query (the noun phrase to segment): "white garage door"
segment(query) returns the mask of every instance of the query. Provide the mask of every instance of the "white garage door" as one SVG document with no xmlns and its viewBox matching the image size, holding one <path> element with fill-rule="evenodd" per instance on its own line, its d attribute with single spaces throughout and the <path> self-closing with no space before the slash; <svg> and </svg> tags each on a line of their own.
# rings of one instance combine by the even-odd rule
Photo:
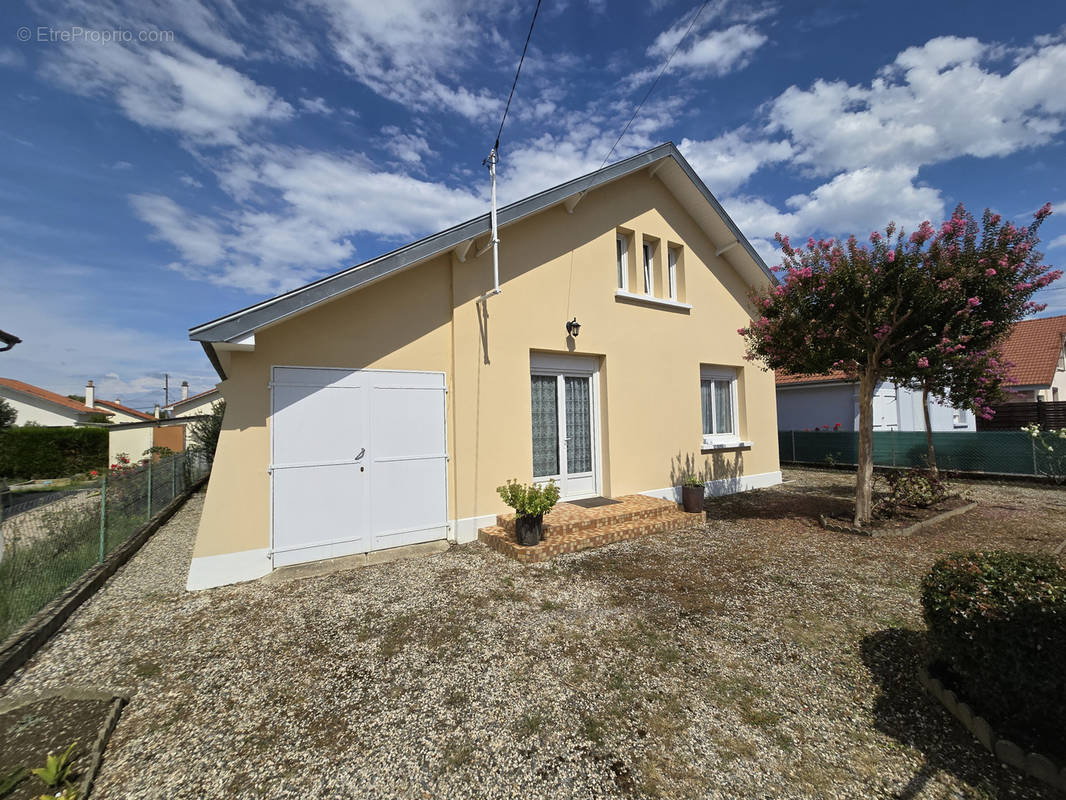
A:
<svg viewBox="0 0 1066 800">
<path fill-rule="evenodd" d="M 272 378 L 272 551 L 274 567 L 447 538 L 447 508 L 445 410 L 445 377 L 443 373 L 274 367 Z"/>
</svg>

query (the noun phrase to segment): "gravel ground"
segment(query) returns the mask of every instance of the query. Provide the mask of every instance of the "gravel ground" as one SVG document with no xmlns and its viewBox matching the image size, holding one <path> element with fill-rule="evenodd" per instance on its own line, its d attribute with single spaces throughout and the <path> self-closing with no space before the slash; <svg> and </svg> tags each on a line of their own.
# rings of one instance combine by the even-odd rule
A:
<svg viewBox="0 0 1066 800">
<path fill-rule="evenodd" d="M 944 711 L 923 696 L 913 675 L 922 658 L 917 587 L 922 573 L 941 552 L 978 545 L 1050 551 L 1066 536 L 1066 492 L 1031 487 L 965 484 L 983 506 L 913 537 L 875 540 L 823 531 L 813 522 L 818 512 L 847 506 L 848 474 L 789 470 L 785 486 L 711 502 L 706 525 L 524 567 L 472 543 L 435 556 L 280 584 L 255 583 L 191 594 L 182 591 L 203 495 L 195 496 L 0 694 L 47 689 L 70 683 L 127 691 L 133 695 L 110 742 L 95 798 L 293 797 L 454 798 L 772 797 L 1043 798 L 1054 794 L 993 761 Z"/>
</svg>

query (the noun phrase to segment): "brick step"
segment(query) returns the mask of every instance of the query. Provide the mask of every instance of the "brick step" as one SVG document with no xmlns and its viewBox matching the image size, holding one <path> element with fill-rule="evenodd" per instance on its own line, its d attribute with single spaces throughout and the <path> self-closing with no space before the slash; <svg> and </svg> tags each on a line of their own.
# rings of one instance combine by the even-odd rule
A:
<svg viewBox="0 0 1066 800">
<path fill-rule="evenodd" d="M 543 562 L 559 554 L 574 552 L 660 533 L 677 531 L 692 527 L 702 522 L 702 515 L 684 513 L 674 507 L 655 516 L 626 520 L 563 533 L 557 533 L 544 539 L 537 546 L 525 547 L 517 544 L 514 533 L 500 526 L 490 526 L 479 530 L 479 541 L 501 554 L 524 563 Z"/>
<path fill-rule="evenodd" d="M 638 520 L 656 518 L 677 510 L 677 503 L 641 495 L 628 495 L 616 498 L 620 503 L 587 509 L 568 503 L 560 503 L 544 517 L 543 528 L 545 537 L 587 530 L 605 525 L 618 524 Z M 513 534 L 515 529 L 515 515 L 511 514 L 497 515 L 497 526 Z"/>
</svg>

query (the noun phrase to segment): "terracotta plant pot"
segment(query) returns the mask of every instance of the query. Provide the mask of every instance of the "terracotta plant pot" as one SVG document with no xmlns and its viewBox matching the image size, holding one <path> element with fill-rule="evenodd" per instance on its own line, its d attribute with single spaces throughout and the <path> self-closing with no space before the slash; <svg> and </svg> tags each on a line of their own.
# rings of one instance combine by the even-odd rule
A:
<svg viewBox="0 0 1066 800">
<path fill-rule="evenodd" d="M 688 513 L 702 513 L 704 509 L 704 486 L 682 486 L 682 502 L 683 510 Z"/>
<path fill-rule="evenodd" d="M 519 545 L 526 546 L 535 546 L 541 541 L 542 535 L 543 515 L 535 516 L 516 516 L 515 521 L 515 526 L 516 538 Z"/>
</svg>

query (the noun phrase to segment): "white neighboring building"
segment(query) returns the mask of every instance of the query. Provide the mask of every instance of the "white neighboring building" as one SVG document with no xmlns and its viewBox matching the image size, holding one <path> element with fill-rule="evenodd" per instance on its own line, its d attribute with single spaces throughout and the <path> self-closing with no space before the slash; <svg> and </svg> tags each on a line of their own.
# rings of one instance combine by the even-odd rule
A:
<svg viewBox="0 0 1066 800">
<path fill-rule="evenodd" d="M 778 430 L 810 430 L 827 427 L 843 431 L 857 431 L 859 414 L 858 382 L 837 374 L 821 376 L 776 376 Z M 921 392 L 899 387 L 889 381 L 877 384 L 873 405 L 873 428 L 882 431 L 925 431 Z M 971 411 L 940 404 L 934 399 L 929 399 L 930 420 L 934 431 L 976 431 L 976 420 Z"/>
<path fill-rule="evenodd" d="M 189 388 L 187 380 L 181 383 L 181 399 L 161 409 L 168 418 L 197 416 L 210 414 L 214 403 L 221 399 L 221 394 L 217 388 L 210 389 L 195 395 L 189 396 Z"/>
<path fill-rule="evenodd" d="M 93 415 L 103 414 L 109 419 L 113 417 L 113 412 L 103 408 L 93 408 L 85 404 L 42 388 L 10 378 L 0 378 L 0 397 L 8 402 L 15 410 L 17 414 L 15 425 L 23 425 L 30 423 L 50 427 L 73 426 L 89 422 Z"/>
</svg>

